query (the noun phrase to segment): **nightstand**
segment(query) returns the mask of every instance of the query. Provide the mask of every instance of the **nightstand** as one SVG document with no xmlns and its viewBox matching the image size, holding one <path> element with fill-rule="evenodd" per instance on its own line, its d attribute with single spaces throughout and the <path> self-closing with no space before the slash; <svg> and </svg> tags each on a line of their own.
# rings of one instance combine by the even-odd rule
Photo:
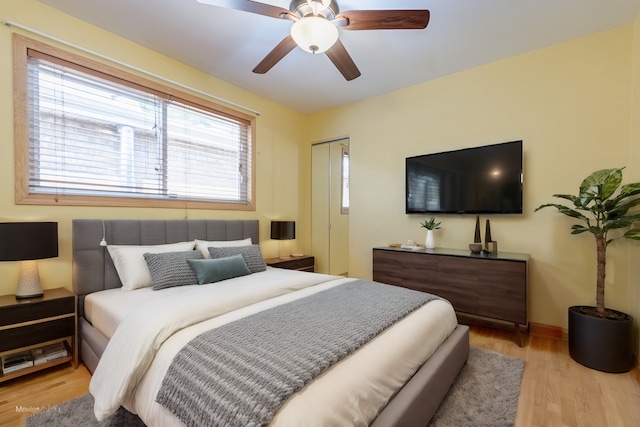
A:
<svg viewBox="0 0 640 427">
<path fill-rule="evenodd" d="M 315 260 L 314 256 L 306 255 L 301 256 L 296 256 L 273 258 L 265 259 L 265 263 L 270 266 L 279 268 L 303 271 L 308 272 L 314 272 L 315 268 Z"/>
<path fill-rule="evenodd" d="M 0 296 L 0 357 L 28 351 L 63 342 L 66 347 L 68 356 L 62 357 L 6 374 L 0 374 L 0 383 L 23 375 L 61 364 L 71 362 L 75 370 L 78 365 L 76 335 L 77 328 L 76 295 L 64 288 L 45 290 L 43 297 L 27 299 L 16 299 L 14 295 Z"/>
</svg>

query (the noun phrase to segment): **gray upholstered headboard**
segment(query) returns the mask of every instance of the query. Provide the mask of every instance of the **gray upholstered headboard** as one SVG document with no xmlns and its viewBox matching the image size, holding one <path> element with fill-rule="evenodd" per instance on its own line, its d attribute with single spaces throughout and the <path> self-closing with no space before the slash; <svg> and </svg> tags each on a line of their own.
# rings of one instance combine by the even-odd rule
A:
<svg viewBox="0 0 640 427">
<path fill-rule="evenodd" d="M 84 316 L 83 309 L 84 296 L 90 293 L 106 289 L 121 287 L 122 285 L 106 247 L 99 246 L 103 236 L 103 223 L 106 243 L 116 245 L 150 245 L 188 241 L 196 239 L 205 240 L 238 240 L 251 237 L 254 243 L 259 243 L 259 220 L 117 220 L 77 219 L 72 222 L 73 266 L 73 292 L 78 296 L 79 316 Z"/>
</svg>

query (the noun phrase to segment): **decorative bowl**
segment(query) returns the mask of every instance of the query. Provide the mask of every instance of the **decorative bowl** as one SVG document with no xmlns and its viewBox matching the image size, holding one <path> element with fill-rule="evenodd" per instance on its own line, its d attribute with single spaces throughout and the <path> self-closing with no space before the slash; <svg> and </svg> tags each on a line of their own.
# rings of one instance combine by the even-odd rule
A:
<svg viewBox="0 0 640 427">
<path fill-rule="evenodd" d="M 482 250 L 482 244 L 480 243 L 472 243 L 468 245 L 470 250 L 473 254 L 479 254 Z"/>
</svg>

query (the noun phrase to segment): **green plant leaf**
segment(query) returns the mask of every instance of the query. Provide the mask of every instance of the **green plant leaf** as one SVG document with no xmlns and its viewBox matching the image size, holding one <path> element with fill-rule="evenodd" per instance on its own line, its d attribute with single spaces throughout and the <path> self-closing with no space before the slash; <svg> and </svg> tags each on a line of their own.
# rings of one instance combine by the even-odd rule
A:
<svg viewBox="0 0 640 427">
<path fill-rule="evenodd" d="M 607 209 L 609 212 L 609 216 L 612 218 L 623 216 L 632 208 L 636 206 L 640 205 L 640 197 L 632 199 L 622 204 Z M 607 208 L 607 206 L 604 207 Z"/>
<path fill-rule="evenodd" d="M 589 226 L 591 227 L 588 227 L 589 232 L 591 232 L 594 236 L 599 237 L 604 237 L 605 230 L 603 228 L 594 226 Z"/>
<path fill-rule="evenodd" d="M 603 225 L 603 229 L 607 231 L 610 230 L 623 228 L 631 226 L 637 219 L 627 216 L 623 216 L 625 217 L 621 217 L 614 219 L 616 220 L 611 220 L 607 222 Z"/>
<path fill-rule="evenodd" d="M 610 211 L 614 210 L 619 203 L 619 200 L 616 198 L 612 199 L 609 199 L 604 202 L 603 205 L 605 211 Z"/>
<path fill-rule="evenodd" d="M 596 188 L 591 188 L 586 191 L 588 192 L 582 192 L 580 193 L 579 202 L 575 204 L 578 206 L 579 205 L 583 209 L 589 209 L 588 205 L 590 205 L 596 198 L 599 192 L 599 187 L 594 187 Z"/>
<path fill-rule="evenodd" d="M 535 211 L 548 207 L 555 207 L 559 212 L 564 214 L 568 216 L 588 221 L 588 218 L 581 213 L 568 207 L 564 205 L 550 203 L 552 204 L 544 204 L 535 209 Z"/>
<path fill-rule="evenodd" d="M 588 202 L 584 202 L 585 199 L 595 200 L 596 199 L 603 201 L 608 199 L 613 195 L 620 185 L 622 181 L 622 170 L 625 168 L 617 168 L 613 169 L 605 169 L 597 171 L 593 173 L 583 180 L 580 186 L 580 198 L 583 199 L 583 204 L 588 204 Z"/>
<path fill-rule="evenodd" d="M 567 194 L 554 194 L 553 197 L 559 198 L 566 199 L 574 203 L 579 202 L 580 199 L 577 197 L 573 195 Z"/>
<path fill-rule="evenodd" d="M 625 168 L 619 168 L 612 171 L 611 174 L 606 177 L 603 183 L 601 191 L 600 198 L 603 201 L 611 198 L 621 185 L 622 180 L 623 176 L 622 171 Z"/>
<path fill-rule="evenodd" d="M 628 197 L 633 195 L 640 194 L 640 183 L 629 183 L 631 184 L 626 184 L 621 187 L 620 193 L 618 197 L 621 198 Z"/>
<path fill-rule="evenodd" d="M 637 240 L 640 240 L 640 229 L 634 229 L 627 231 L 624 235 L 625 239 L 626 238 Z"/>
<path fill-rule="evenodd" d="M 432 217 L 428 220 L 423 221 L 425 222 L 420 222 L 421 227 L 431 230 L 439 229 L 441 224 L 441 222 L 436 222 L 436 217 Z"/>
<path fill-rule="evenodd" d="M 636 195 L 640 194 L 640 183 L 633 183 L 622 186 L 620 192 L 617 197 L 607 202 L 615 204 L 616 205 L 620 203 L 624 199 Z"/>
<path fill-rule="evenodd" d="M 576 224 L 576 225 L 571 226 L 572 230 L 571 234 L 580 234 L 586 232 L 590 231 L 589 230 L 587 227 L 580 225 Z"/>
<path fill-rule="evenodd" d="M 636 214 L 636 215 L 623 216 L 623 217 L 618 218 L 614 221 L 611 222 L 616 222 L 620 221 L 621 222 L 626 223 L 626 226 L 631 226 L 636 223 L 640 223 L 640 214 Z M 621 228 L 623 227 L 619 227 L 617 228 Z"/>
</svg>

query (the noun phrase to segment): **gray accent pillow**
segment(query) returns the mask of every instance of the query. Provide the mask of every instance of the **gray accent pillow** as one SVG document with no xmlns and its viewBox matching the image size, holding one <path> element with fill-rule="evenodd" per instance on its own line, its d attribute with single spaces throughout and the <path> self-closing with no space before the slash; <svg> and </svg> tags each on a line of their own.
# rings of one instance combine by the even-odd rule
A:
<svg viewBox="0 0 640 427">
<path fill-rule="evenodd" d="M 151 275 L 153 291 L 171 287 L 186 285 L 193 285 L 198 283 L 197 277 L 187 262 L 188 259 L 203 259 L 202 252 L 196 250 L 191 251 L 156 253 L 145 253 L 144 257 Z"/>
<path fill-rule="evenodd" d="M 242 255 L 239 254 L 234 256 L 215 259 L 189 259 L 187 261 L 197 276 L 198 284 L 212 283 L 232 278 L 251 274 L 251 273 Z"/>
<path fill-rule="evenodd" d="M 222 258 L 233 256 L 238 254 L 242 255 L 249 269 L 253 273 L 260 272 L 266 270 L 266 265 L 258 244 L 234 247 L 209 247 L 208 249 L 213 259 Z"/>
</svg>

